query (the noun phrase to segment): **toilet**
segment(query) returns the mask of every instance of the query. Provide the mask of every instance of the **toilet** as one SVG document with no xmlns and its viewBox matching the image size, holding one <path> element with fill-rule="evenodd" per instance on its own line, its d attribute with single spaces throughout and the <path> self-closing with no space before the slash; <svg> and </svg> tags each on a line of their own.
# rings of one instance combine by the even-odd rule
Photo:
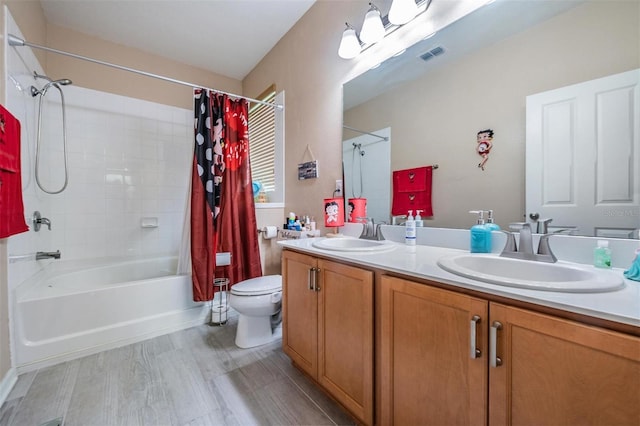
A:
<svg viewBox="0 0 640 426">
<path fill-rule="evenodd" d="M 268 343 L 281 336 L 281 321 L 282 275 L 270 275 L 246 280 L 235 284 L 231 287 L 229 305 L 238 312 L 239 316 L 235 342 L 239 348 L 250 348 Z"/>
</svg>

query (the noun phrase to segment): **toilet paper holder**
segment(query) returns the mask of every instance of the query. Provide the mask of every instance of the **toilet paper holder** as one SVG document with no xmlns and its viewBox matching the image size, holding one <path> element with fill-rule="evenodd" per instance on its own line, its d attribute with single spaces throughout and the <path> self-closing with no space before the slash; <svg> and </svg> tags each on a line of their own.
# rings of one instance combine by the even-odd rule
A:
<svg viewBox="0 0 640 426">
<path fill-rule="evenodd" d="M 260 233 L 266 233 L 266 227 L 262 228 L 257 229 L 257 232 Z M 280 228 L 278 227 L 276 227 L 276 231 L 279 232 L 280 230 Z"/>
<path fill-rule="evenodd" d="M 258 233 L 262 234 L 263 239 L 268 240 L 275 238 L 277 238 L 280 232 L 280 228 L 275 226 L 266 226 L 259 229 L 258 228 Z"/>
</svg>

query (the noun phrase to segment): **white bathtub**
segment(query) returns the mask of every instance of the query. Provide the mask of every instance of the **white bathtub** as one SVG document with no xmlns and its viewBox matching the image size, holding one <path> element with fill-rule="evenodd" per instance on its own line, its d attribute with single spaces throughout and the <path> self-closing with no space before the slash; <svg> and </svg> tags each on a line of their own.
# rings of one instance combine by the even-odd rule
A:
<svg viewBox="0 0 640 426">
<path fill-rule="evenodd" d="M 19 372 L 23 372 L 185 328 L 204 323 L 208 312 L 208 304 L 192 302 L 192 281 L 189 275 L 176 275 L 177 257 L 160 257 L 134 260 L 108 260 L 54 261 L 38 274 L 18 287 L 15 293 L 15 323 L 14 354 Z"/>
</svg>

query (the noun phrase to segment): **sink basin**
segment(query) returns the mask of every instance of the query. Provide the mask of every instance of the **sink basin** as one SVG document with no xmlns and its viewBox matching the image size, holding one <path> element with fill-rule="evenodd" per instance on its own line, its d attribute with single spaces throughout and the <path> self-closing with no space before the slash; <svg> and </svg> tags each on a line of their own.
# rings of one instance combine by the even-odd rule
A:
<svg viewBox="0 0 640 426">
<path fill-rule="evenodd" d="M 498 285 L 548 291 L 585 293 L 615 291 L 624 287 L 623 277 L 613 272 L 565 262 L 547 263 L 500 257 L 496 255 L 472 254 L 464 254 L 444 257 L 438 260 L 438 266 L 447 271 L 463 277 Z"/>
<path fill-rule="evenodd" d="M 354 238 L 327 238 L 311 243 L 314 247 L 326 250 L 349 252 L 380 252 L 392 250 L 397 246 L 393 243 L 385 240 L 381 241 L 369 240 Z"/>
</svg>

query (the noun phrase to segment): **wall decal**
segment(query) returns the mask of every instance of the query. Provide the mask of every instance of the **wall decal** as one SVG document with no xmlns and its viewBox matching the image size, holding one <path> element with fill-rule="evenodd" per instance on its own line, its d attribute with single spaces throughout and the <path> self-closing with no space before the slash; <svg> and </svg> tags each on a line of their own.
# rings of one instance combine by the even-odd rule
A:
<svg viewBox="0 0 640 426">
<path fill-rule="evenodd" d="M 494 131 L 491 129 L 487 129 L 477 132 L 477 146 L 476 148 L 477 152 L 482 158 L 481 162 L 478 165 L 479 168 L 484 171 L 484 166 L 488 160 L 490 151 L 493 145 L 492 141 L 493 139 Z"/>
</svg>

